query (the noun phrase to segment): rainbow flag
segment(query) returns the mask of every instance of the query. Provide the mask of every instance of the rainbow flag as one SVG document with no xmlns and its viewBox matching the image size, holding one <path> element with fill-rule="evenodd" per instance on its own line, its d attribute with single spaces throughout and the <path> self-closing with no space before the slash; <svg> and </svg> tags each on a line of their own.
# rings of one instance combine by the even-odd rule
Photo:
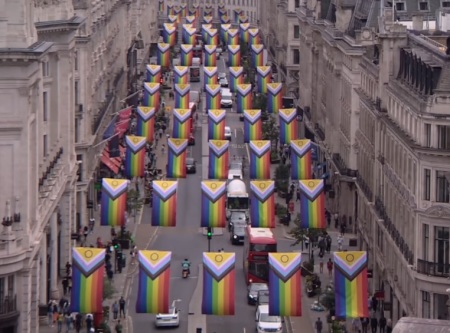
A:
<svg viewBox="0 0 450 333">
<path fill-rule="evenodd" d="M 241 8 L 238 8 L 234 9 L 234 22 L 238 24 L 239 24 L 239 17 L 243 12 Z"/>
<path fill-rule="evenodd" d="M 237 85 L 237 113 L 242 113 L 246 109 L 252 109 L 252 85 L 250 84 L 239 84 L 241 85 Z"/>
<path fill-rule="evenodd" d="M 187 15 L 187 5 L 186 3 L 182 3 L 180 6 L 181 10 L 181 17 L 186 17 Z"/>
<path fill-rule="evenodd" d="M 260 44 L 254 44 L 256 45 L 251 45 L 251 64 L 253 67 L 264 66 L 264 55 L 263 51 L 264 49 L 264 45 Z"/>
<path fill-rule="evenodd" d="M 205 86 L 208 85 L 217 85 L 218 83 L 218 68 L 216 67 L 203 67 L 204 75 L 204 82 Z"/>
<path fill-rule="evenodd" d="M 152 313 L 156 314 L 169 312 L 169 302 L 170 274 L 171 252 L 159 251 L 139 250 L 137 256 L 139 267 L 139 276 L 138 291 L 136 305 L 136 313 Z"/>
<path fill-rule="evenodd" d="M 268 83 L 267 86 L 268 93 L 267 100 L 267 109 L 268 113 L 277 113 L 282 107 L 282 97 L 283 84 L 281 83 Z"/>
<path fill-rule="evenodd" d="M 241 41 L 248 45 L 250 40 L 249 33 L 250 24 L 248 23 L 242 23 L 239 25 L 240 31 L 240 37 Z"/>
<path fill-rule="evenodd" d="M 196 28 L 192 27 L 184 27 L 183 30 L 182 41 L 183 39 L 183 44 L 187 44 L 194 45 L 196 44 Z M 186 26 L 185 24 L 184 26 Z"/>
<path fill-rule="evenodd" d="M 225 140 L 226 111 L 218 109 L 212 109 L 214 110 L 208 109 L 208 140 Z"/>
<path fill-rule="evenodd" d="M 211 16 L 204 16 L 203 21 L 203 23 L 207 24 L 211 24 L 213 20 L 213 17 Z"/>
<path fill-rule="evenodd" d="M 300 227 L 304 229 L 312 228 L 313 229 L 326 229 L 325 210 L 325 204 L 324 181 L 321 179 L 310 179 L 308 180 L 299 180 L 300 198 Z"/>
<path fill-rule="evenodd" d="M 226 200 L 227 188 L 226 181 L 202 181 L 201 186 L 202 194 L 201 227 L 221 228 L 225 228 L 226 224 Z"/>
<path fill-rule="evenodd" d="M 158 43 L 157 45 L 158 49 L 157 58 L 158 65 L 159 65 L 166 68 L 170 67 L 170 44 L 162 43 Z"/>
<path fill-rule="evenodd" d="M 261 44 L 260 36 L 258 28 L 250 28 L 249 30 L 250 40 L 250 44 L 252 45 L 256 45 Z"/>
<path fill-rule="evenodd" d="M 221 86 L 217 84 L 213 85 L 206 85 L 205 89 L 206 95 L 206 108 L 207 110 L 220 109 L 221 103 Z"/>
<path fill-rule="evenodd" d="M 147 65 L 146 68 L 146 82 L 155 83 L 160 83 L 161 79 L 161 66 L 157 65 Z"/>
<path fill-rule="evenodd" d="M 199 7 L 195 8 L 193 5 L 192 7 L 188 9 L 188 14 L 189 14 L 186 18 L 187 22 L 188 21 L 188 17 L 193 16 L 194 16 L 196 20 L 198 16 L 197 8 Z M 189 22 L 192 23 L 194 22 Z"/>
<path fill-rule="evenodd" d="M 228 44 L 228 29 L 229 29 L 233 26 L 230 24 L 221 24 L 220 31 L 220 39 L 222 43 L 227 44 Z"/>
<path fill-rule="evenodd" d="M 178 17 L 179 19 L 178 15 L 174 15 L 175 14 L 171 15 L 168 15 L 169 24 L 170 23 L 176 25 L 178 25 L 179 21 L 178 23 Z"/>
<path fill-rule="evenodd" d="M 279 109 L 279 114 L 280 136 L 280 144 L 285 144 L 289 145 L 292 140 L 298 139 L 298 130 L 297 113 L 296 109 Z"/>
<path fill-rule="evenodd" d="M 145 155 L 146 151 L 145 149 L 147 141 L 147 137 L 130 136 L 126 136 L 126 144 L 127 148 L 126 150 L 125 169 L 125 173 L 129 178 L 136 177 L 144 177 L 145 169 Z"/>
<path fill-rule="evenodd" d="M 235 253 L 213 252 L 209 253 L 203 253 L 203 285 L 202 308 L 202 314 L 209 315 L 234 315 L 235 311 Z"/>
<path fill-rule="evenodd" d="M 219 38 L 218 33 L 218 31 L 219 30 L 210 28 L 206 31 L 207 35 L 207 45 L 218 45 Z"/>
<path fill-rule="evenodd" d="M 192 66 L 193 52 L 193 45 L 187 44 L 181 44 L 181 61 L 180 61 L 182 66 Z"/>
<path fill-rule="evenodd" d="M 144 83 L 143 98 L 143 104 L 144 106 L 153 107 L 158 110 L 160 105 L 160 83 L 154 83 L 146 82 Z"/>
<path fill-rule="evenodd" d="M 170 16 L 174 14 L 173 8 L 173 4 L 167 4 L 167 16 Z"/>
<path fill-rule="evenodd" d="M 168 157 L 167 174 L 167 178 L 186 178 L 186 152 L 188 144 L 188 139 L 178 139 L 168 138 L 168 150 L 169 152 Z"/>
<path fill-rule="evenodd" d="M 241 65 L 241 58 L 240 45 L 228 45 L 228 57 L 229 55 L 228 62 L 228 66 L 231 67 L 236 67 Z"/>
<path fill-rule="evenodd" d="M 229 140 L 209 140 L 209 155 L 208 178 L 211 179 L 227 179 L 228 177 L 229 151 L 228 153 L 229 144 Z"/>
<path fill-rule="evenodd" d="M 272 78 L 272 71 L 270 66 L 257 66 L 256 68 L 257 76 L 256 80 L 257 84 L 258 92 L 266 94 L 267 92 L 267 84 L 271 82 Z"/>
<path fill-rule="evenodd" d="M 163 41 L 171 46 L 174 46 L 176 43 L 177 38 L 176 37 L 177 28 L 174 24 L 168 23 L 164 23 L 163 28 Z"/>
<path fill-rule="evenodd" d="M 270 178 L 270 160 L 271 140 L 251 140 L 249 144 L 250 150 L 250 179 L 265 180 Z"/>
<path fill-rule="evenodd" d="M 196 17 L 198 18 L 200 15 L 200 5 L 198 4 L 194 4 L 193 3 L 192 8 L 194 11 Z"/>
<path fill-rule="evenodd" d="M 205 17 L 210 16 L 212 17 L 213 12 L 212 10 L 212 6 L 210 5 L 205 5 L 205 7 L 203 11 L 203 13 Z"/>
<path fill-rule="evenodd" d="M 227 11 L 225 7 L 223 8 L 218 8 L 218 16 L 219 18 L 223 16 L 227 16 Z"/>
<path fill-rule="evenodd" d="M 229 16 L 225 15 L 222 15 L 220 18 L 221 25 L 222 24 L 230 24 L 231 20 L 230 20 Z"/>
<path fill-rule="evenodd" d="M 160 12 L 164 12 L 164 0 L 159 0 L 159 1 L 158 5 L 159 3 L 158 12 L 162 13 Z"/>
<path fill-rule="evenodd" d="M 243 84 L 244 82 L 244 71 L 243 67 L 229 67 L 230 78 L 229 83 L 230 91 L 233 92 L 237 92 L 237 85 Z"/>
<path fill-rule="evenodd" d="M 335 300 L 335 316 L 340 319 L 364 317 L 369 317 L 368 304 L 368 289 L 367 266 L 368 260 L 366 251 L 348 251 L 346 252 L 334 252 L 334 278 Z"/>
<path fill-rule="evenodd" d="M 204 66 L 213 67 L 217 66 L 217 53 L 216 55 L 217 46 L 215 45 L 205 45 L 204 49 L 205 51 L 204 56 L 205 54 L 204 61 Z"/>
<path fill-rule="evenodd" d="M 202 38 L 205 45 L 208 45 L 207 40 L 208 42 L 208 35 L 207 31 L 212 28 L 213 28 L 212 24 L 202 24 L 201 33 L 202 31 Z"/>
<path fill-rule="evenodd" d="M 291 148 L 291 152 L 290 156 L 291 160 L 291 180 L 305 180 L 312 179 L 312 150 L 311 152 L 312 145 L 311 140 L 305 139 L 300 140 L 291 140 L 290 144 Z"/>
<path fill-rule="evenodd" d="M 229 29 L 228 30 L 228 45 L 240 45 L 239 42 L 239 30 L 237 29 L 231 28 Z"/>
<path fill-rule="evenodd" d="M 261 110 L 252 109 L 244 110 L 244 143 L 248 143 L 253 140 L 262 140 L 262 121 L 261 114 L 262 114 Z"/>
<path fill-rule="evenodd" d="M 239 23 L 242 24 L 247 24 L 249 20 L 247 16 L 243 14 L 242 13 L 239 17 Z"/>
<path fill-rule="evenodd" d="M 174 88 L 175 96 L 175 108 L 182 109 L 188 109 L 190 100 L 189 98 L 190 96 L 190 84 L 176 84 L 174 85 L 175 89 Z"/>
<path fill-rule="evenodd" d="M 105 271 L 104 267 L 106 250 L 98 248 L 92 248 L 74 247 L 72 250 L 72 286 L 70 308 L 72 312 L 89 313 L 102 313 L 103 291 L 103 284 Z"/>
<path fill-rule="evenodd" d="M 156 181 L 156 180 L 152 182 L 153 186 L 152 205 L 151 222 L 152 226 L 171 227 L 176 227 L 176 220 L 177 194 L 176 196 L 178 181 L 169 181 L 165 180 L 161 181 Z"/>
<path fill-rule="evenodd" d="M 196 19 L 197 19 L 195 15 L 194 14 L 186 16 L 186 22 L 192 26 L 193 29 L 197 24 Z"/>
<path fill-rule="evenodd" d="M 221 11 L 222 11 L 226 10 L 226 6 L 225 3 L 219 3 L 218 6 L 218 13 L 220 17 Z"/>
<path fill-rule="evenodd" d="M 175 16 L 177 17 L 177 21 L 175 22 L 180 23 L 181 21 L 181 12 L 182 10 L 180 6 L 178 5 L 177 5 L 173 7 L 174 15 Z"/>
<path fill-rule="evenodd" d="M 174 84 L 187 84 L 189 80 L 189 67 L 187 66 L 174 66 L 174 71 L 173 69 L 174 77 Z"/>
<path fill-rule="evenodd" d="M 302 316 L 301 285 L 301 253 L 295 252 L 288 252 L 286 253 L 269 253 L 269 314 L 272 316 Z"/>
<path fill-rule="evenodd" d="M 178 139 L 189 139 L 191 131 L 192 114 L 190 109 L 174 109 L 173 114 L 173 128 L 172 137 Z"/>
<path fill-rule="evenodd" d="M 154 142 L 154 127 L 156 110 L 154 107 L 150 107 L 138 106 L 137 109 L 137 128 L 136 134 L 139 136 L 146 137 L 148 143 Z"/>
<path fill-rule="evenodd" d="M 127 202 L 128 179 L 115 179 L 103 178 L 102 181 L 101 212 L 101 225 L 106 226 L 112 226 L 112 227 L 125 225 L 125 214 Z"/>
<path fill-rule="evenodd" d="M 275 219 L 275 182 L 271 180 L 254 180 L 250 182 L 251 196 L 251 207 L 250 212 L 251 226 L 257 228 L 276 228 Z"/>
</svg>

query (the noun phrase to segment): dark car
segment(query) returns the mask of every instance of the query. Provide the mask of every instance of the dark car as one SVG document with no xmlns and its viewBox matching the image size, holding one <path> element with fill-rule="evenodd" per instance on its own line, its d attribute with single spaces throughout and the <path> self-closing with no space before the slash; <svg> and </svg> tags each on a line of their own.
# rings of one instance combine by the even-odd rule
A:
<svg viewBox="0 0 450 333">
<path fill-rule="evenodd" d="M 251 305 L 256 305 L 258 301 L 258 292 L 263 290 L 268 291 L 268 285 L 265 283 L 251 283 L 248 287 L 248 304 Z"/>
<path fill-rule="evenodd" d="M 230 238 L 231 244 L 236 245 L 244 244 L 245 234 L 245 227 L 239 224 L 233 226 L 230 233 Z"/>
<path fill-rule="evenodd" d="M 269 291 L 267 290 L 259 290 L 257 293 L 257 301 L 256 305 L 259 306 L 265 304 L 269 304 Z"/>
<path fill-rule="evenodd" d="M 231 232 L 234 225 L 239 225 L 245 227 L 246 227 L 247 223 L 247 217 L 245 213 L 245 212 L 238 211 L 234 211 L 233 213 L 232 211 L 228 222 L 228 230 Z"/>
<path fill-rule="evenodd" d="M 196 162 L 194 158 L 189 157 L 187 158 L 186 159 L 186 172 L 189 173 L 196 173 Z"/>
</svg>

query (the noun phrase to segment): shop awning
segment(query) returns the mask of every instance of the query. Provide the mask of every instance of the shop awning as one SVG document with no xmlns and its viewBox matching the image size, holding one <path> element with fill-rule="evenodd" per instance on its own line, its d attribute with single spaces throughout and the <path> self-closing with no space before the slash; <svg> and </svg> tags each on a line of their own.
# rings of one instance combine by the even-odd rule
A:
<svg viewBox="0 0 450 333">
<path fill-rule="evenodd" d="M 122 161 L 122 157 L 126 156 L 125 155 L 125 149 L 123 146 L 119 145 L 119 149 L 121 153 L 121 157 L 110 158 L 109 153 L 109 148 L 110 147 L 106 146 L 102 153 L 101 160 L 101 162 L 107 166 L 110 170 L 117 174 L 120 168 Z"/>
<path fill-rule="evenodd" d="M 119 120 L 119 121 L 124 120 L 130 119 L 132 112 L 132 107 L 128 107 L 128 108 L 122 110 L 118 112 Z"/>
<path fill-rule="evenodd" d="M 130 118 L 122 120 L 119 120 L 115 125 L 115 127 L 114 134 L 118 134 L 119 137 L 122 138 L 124 134 L 128 129 L 130 124 Z"/>
<path fill-rule="evenodd" d="M 101 157 L 101 162 L 109 168 L 114 174 L 118 174 L 119 168 L 119 167 L 112 162 L 114 161 L 105 155 L 103 153 Z"/>
</svg>

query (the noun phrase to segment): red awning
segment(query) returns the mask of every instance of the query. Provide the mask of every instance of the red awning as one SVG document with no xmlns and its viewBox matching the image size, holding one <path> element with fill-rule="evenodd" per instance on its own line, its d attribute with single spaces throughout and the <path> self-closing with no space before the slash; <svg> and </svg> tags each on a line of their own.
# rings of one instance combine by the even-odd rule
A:
<svg viewBox="0 0 450 333">
<path fill-rule="evenodd" d="M 118 174 L 119 170 L 119 167 L 113 163 L 112 159 L 103 154 L 102 154 L 101 158 L 101 162 L 105 165 L 113 172 L 116 174 Z"/>
<path fill-rule="evenodd" d="M 117 159 L 119 162 L 120 164 L 121 159 L 125 158 L 125 156 L 126 148 L 121 145 L 119 145 L 120 155 L 122 156 L 113 158 L 113 159 Z M 109 158 L 109 146 L 106 146 L 103 153 L 104 154 L 106 153 Z"/>
</svg>

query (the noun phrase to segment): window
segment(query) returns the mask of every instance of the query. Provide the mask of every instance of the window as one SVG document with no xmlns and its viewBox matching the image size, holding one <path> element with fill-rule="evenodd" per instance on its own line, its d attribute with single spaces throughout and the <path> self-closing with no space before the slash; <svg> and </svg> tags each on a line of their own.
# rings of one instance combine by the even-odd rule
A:
<svg viewBox="0 0 450 333">
<path fill-rule="evenodd" d="M 43 157 L 47 157 L 48 153 L 48 137 L 47 135 L 43 135 Z"/>
<path fill-rule="evenodd" d="M 441 294 L 435 293 L 433 294 L 434 302 L 434 314 L 433 319 L 447 320 L 448 318 L 449 312 L 447 304 L 448 299 L 448 294 Z"/>
<path fill-rule="evenodd" d="M 431 147 L 431 124 L 425 124 L 425 147 Z"/>
<path fill-rule="evenodd" d="M 420 1 L 419 4 L 419 10 L 422 11 L 428 11 L 428 2 L 426 1 Z"/>
<path fill-rule="evenodd" d="M 429 319 L 430 317 L 430 293 L 425 291 L 421 291 L 422 297 L 422 318 L 426 318 Z"/>
<path fill-rule="evenodd" d="M 82 169 L 83 156 L 80 154 L 79 153 L 76 157 L 78 166 L 77 173 L 77 181 L 79 181 L 79 182 L 83 180 Z"/>
<path fill-rule="evenodd" d="M 436 202 L 439 202 L 448 203 L 450 198 L 449 197 L 449 183 L 446 176 L 446 172 L 442 171 L 436 171 Z"/>
<path fill-rule="evenodd" d="M 0 279 L 0 300 L 4 300 L 5 296 L 5 279 L 6 278 L 2 277 Z"/>
<path fill-rule="evenodd" d="M 384 254 L 383 248 L 384 250 L 384 237 L 383 232 L 380 226 L 377 223 L 376 227 L 377 231 L 377 242 L 378 248 L 382 254 L 383 252 Z"/>
<path fill-rule="evenodd" d="M 79 59 L 78 58 L 78 53 L 77 49 L 74 53 L 74 70 L 77 71 L 78 71 L 79 64 L 78 63 Z"/>
<path fill-rule="evenodd" d="M 299 64 L 300 62 L 300 54 L 298 49 L 294 49 L 293 52 L 293 64 Z"/>
<path fill-rule="evenodd" d="M 405 3 L 403 2 L 396 2 L 395 4 L 397 12 L 398 11 L 405 11 L 406 9 Z"/>
<path fill-rule="evenodd" d="M 442 7 L 446 8 L 450 8 L 450 1 L 442 1 Z"/>
<path fill-rule="evenodd" d="M 48 92 L 44 91 L 43 94 L 43 121 L 47 121 L 48 119 Z"/>
<path fill-rule="evenodd" d="M 8 278 L 8 297 L 11 299 L 13 299 L 15 293 L 14 292 L 14 275 L 9 275 Z"/>
<path fill-rule="evenodd" d="M 79 102 L 79 82 L 80 81 L 76 80 L 74 82 L 74 95 L 75 105 L 81 104 Z M 76 111 L 78 111 L 77 109 Z"/>
<path fill-rule="evenodd" d="M 75 129 L 74 133 L 75 137 L 75 143 L 78 143 L 80 138 L 80 118 L 75 118 Z"/>
<path fill-rule="evenodd" d="M 437 126 L 438 134 L 438 148 L 441 149 L 450 149 L 450 126 L 443 126 L 439 125 Z"/>
<path fill-rule="evenodd" d="M 428 261 L 429 257 L 428 255 L 429 243 L 429 226 L 428 224 L 424 224 L 422 225 L 423 233 L 423 245 L 422 243 L 423 249 L 423 254 L 422 259 L 426 261 Z"/>
<path fill-rule="evenodd" d="M 299 8 L 300 6 L 300 0 L 295 0 L 295 8 Z"/>
<path fill-rule="evenodd" d="M 300 30 L 299 25 L 294 25 L 294 39 L 299 39 L 300 37 Z"/>
<path fill-rule="evenodd" d="M 427 200 L 428 201 L 430 200 L 431 180 L 431 170 L 429 169 L 424 169 L 424 187 L 423 200 Z"/>
<path fill-rule="evenodd" d="M 48 61 L 44 61 L 43 63 L 42 61 L 42 73 L 43 77 L 48 77 L 50 76 L 49 63 Z"/>
<path fill-rule="evenodd" d="M 449 260 L 449 254 L 450 250 L 449 245 L 449 235 L 450 227 L 435 227 L 435 233 L 434 237 L 435 239 L 435 243 L 434 262 L 436 266 L 434 271 L 443 274 L 448 274 L 450 265 Z"/>
</svg>

